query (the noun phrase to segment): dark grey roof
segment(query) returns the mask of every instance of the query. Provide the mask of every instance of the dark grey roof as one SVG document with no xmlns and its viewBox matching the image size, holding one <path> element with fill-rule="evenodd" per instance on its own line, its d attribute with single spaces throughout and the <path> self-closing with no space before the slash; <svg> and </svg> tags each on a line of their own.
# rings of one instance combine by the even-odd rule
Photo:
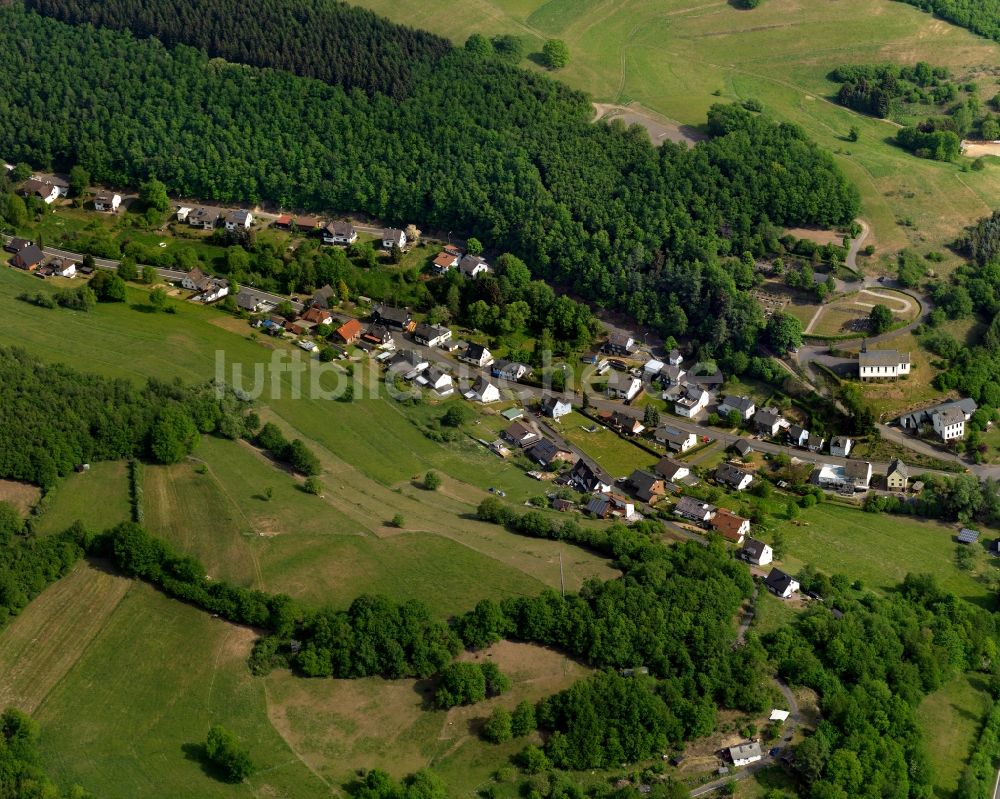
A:
<svg viewBox="0 0 1000 799">
<path fill-rule="evenodd" d="M 465 353 L 465 357 L 476 360 L 480 360 L 486 351 L 486 346 L 479 344 L 472 343 L 468 345 Z"/>
<path fill-rule="evenodd" d="M 668 480 L 673 480 L 680 469 L 690 469 L 686 464 L 676 461 L 668 457 L 664 457 L 656 464 L 655 468 L 656 472 Z"/>
<path fill-rule="evenodd" d="M 764 549 L 767 545 L 763 542 L 752 538 L 747 538 L 744 543 L 742 550 L 746 556 L 756 560 L 760 558 L 763 553 Z"/>
<path fill-rule="evenodd" d="M 851 443 L 851 438 L 847 436 L 835 436 L 831 441 L 831 447 L 838 447 L 842 448 L 846 446 L 850 441 Z"/>
<path fill-rule="evenodd" d="M 682 496 L 675 506 L 675 514 L 703 519 L 706 514 L 710 515 L 715 513 L 716 509 L 715 507 L 696 498 L 688 496 Z"/>
<path fill-rule="evenodd" d="M 36 244 L 32 243 L 17 252 L 14 257 L 16 262 L 28 265 L 38 264 L 44 259 L 44 255 L 41 249 Z"/>
<path fill-rule="evenodd" d="M 895 350 L 874 350 L 859 352 L 859 365 L 863 367 L 872 367 L 876 366 L 895 367 L 903 363 L 909 363 L 910 359 L 909 353 L 901 353 Z"/>
<path fill-rule="evenodd" d="M 373 310 L 373 318 L 380 320 L 384 320 L 401 326 L 407 324 L 410 320 L 410 313 L 408 308 L 400 308 L 379 304 Z"/>
<path fill-rule="evenodd" d="M 890 463 L 887 472 L 887 476 L 896 473 L 905 478 L 909 478 L 909 468 L 906 463 L 897 458 Z"/>
<path fill-rule="evenodd" d="M 642 470 L 636 470 L 629 476 L 629 482 L 637 492 L 648 494 L 650 493 L 655 484 L 662 482 L 662 478 L 655 474 Z"/>
<path fill-rule="evenodd" d="M 845 476 L 853 479 L 861 479 L 869 477 L 870 464 L 863 461 L 850 459 L 845 462 L 844 470 Z"/>
<path fill-rule="evenodd" d="M 426 340 L 431 340 L 447 333 L 449 328 L 423 323 L 419 323 L 414 330 L 414 336 Z"/>
<path fill-rule="evenodd" d="M 787 590 L 793 580 L 791 576 L 779 569 L 773 568 L 767 576 L 765 580 L 765 584 L 768 588 L 777 593 L 782 593 Z"/>
<path fill-rule="evenodd" d="M 586 511 L 593 513 L 596 515 L 603 515 L 608 512 L 610 505 L 610 501 L 607 497 L 601 496 L 596 496 L 591 498 L 586 507 Z"/>
<path fill-rule="evenodd" d="M 752 398 L 746 396 L 730 395 L 726 395 L 722 404 L 745 413 L 748 410 L 755 404 Z"/>
<path fill-rule="evenodd" d="M 560 450 L 553 442 L 546 438 L 543 438 L 528 449 L 528 455 L 541 464 L 546 465 L 553 460 Z"/>
<path fill-rule="evenodd" d="M 749 472 L 743 470 L 731 464 L 723 463 L 717 469 L 715 473 L 716 479 L 733 486 L 739 485 L 744 478 L 749 475 Z"/>
<path fill-rule="evenodd" d="M 325 229 L 329 232 L 336 236 L 344 236 L 349 237 L 354 234 L 355 230 L 354 226 L 350 222 L 342 220 L 339 220 L 328 223 Z"/>
<path fill-rule="evenodd" d="M 771 428 L 781 417 L 780 413 L 775 408 L 761 408 L 756 411 L 753 417 L 755 424 L 763 425 Z"/>
<path fill-rule="evenodd" d="M 737 453 L 741 455 L 746 455 L 753 451 L 752 445 L 745 439 L 739 438 L 732 446 Z"/>
</svg>

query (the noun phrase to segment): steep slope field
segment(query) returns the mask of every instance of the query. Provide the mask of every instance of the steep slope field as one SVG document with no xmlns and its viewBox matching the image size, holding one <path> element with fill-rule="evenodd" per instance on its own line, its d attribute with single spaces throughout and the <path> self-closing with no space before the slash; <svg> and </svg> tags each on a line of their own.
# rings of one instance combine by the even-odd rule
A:
<svg viewBox="0 0 1000 799">
<path fill-rule="evenodd" d="M 892 123 L 860 116 L 830 101 L 837 87 L 825 77 L 839 63 L 889 61 L 911 64 L 921 60 L 948 67 L 958 77 L 992 68 L 1000 59 L 1000 46 L 906 5 L 888 0 L 840 0 L 836 3 L 814 3 L 803 0 L 767 0 L 753 11 L 740 10 L 721 0 L 589 0 L 582 2 L 523 0 L 359 0 L 361 4 L 399 21 L 425 27 L 461 43 L 473 31 L 485 34 L 511 33 L 524 37 L 529 51 L 538 51 L 545 38 L 558 37 L 567 42 L 572 56 L 569 66 L 557 74 L 560 79 L 591 94 L 597 103 L 638 104 L 683 125 L 700 125 L 709 106 L 720 99 L 758 98 L 774 116 L 801 124 L 815 141 L 835 152 L 839 164 L 862 191 L 863 214 L 873 225 L 875 244 L 895 249 L 910 245 L 927 248 L 953 238 L 958 229 L 992 210 L 1000 199 L 1000 168 L 994 165 L 981 172 L 963 172 L 957 166 L 916 159 L 888 142 L 896 130 Z M 979 78 L 984 101 L 996 92 L 995 78 Z M 860 141 L 848 144 L 845 137 L 852 124 L 860 128 Z M 910 218 L 913 227 L 897 224 Z"/>
</svg>

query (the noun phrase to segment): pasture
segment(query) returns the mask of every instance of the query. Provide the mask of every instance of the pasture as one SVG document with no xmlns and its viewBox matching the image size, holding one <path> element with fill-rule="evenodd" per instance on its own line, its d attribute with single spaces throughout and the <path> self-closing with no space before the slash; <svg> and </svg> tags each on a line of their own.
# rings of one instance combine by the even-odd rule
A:
<svg viewBox="0 0 1000 799">
<path fill-rule="evenodd" d="M 787 541 L 787 555 L 781 565 L 793 574 L 808 563 L 829 574 L 843 573 L 853 580 L 860 579 L 866 588 L 886 592 L 902 581 L 908 572 L 932 574 L 942 587 L 960 597 L 992 609 L 996 601 L 987 585 L 956 566 L 954 537 L 958 526 L 913 517 L 871 514 L 827 502 L 803 511 L 797 521 L 780 521 L 779 526 Z M 988 570 L 998 568 L 990 562 L 981 568 Z"/>
<path fill-rule="evenodd" d="M 986 679 L 980 675 L 959 675 L 922 700 L 917 712 L 918 722 L 927 744 L 925 750 L 934 769 L 935 779 L 935 798 L 942 799 L 955 796 L 962 771 L 979 736 L 981 723 L 989 707 L 990 698 Z"/>
<path fill-rule="evenodd" d="M 45 510 L 36 521 L 36 529 L 43 534 L 52 534 L 61 532 L 78 520 L 89 530 L 101 531 L 131 518 L 128 483 L 127 464 L 122 462 L 93 463 L 89 471 L 72 473 L 60 481 L 47 495 Z"/>
<path fill-rule="evenodd" d="M 1000 46 L 892 0 L 842 0 L 836 4 L 769 0 L 750 12 L 727 3 L 696 0 L 626 0 L 619 2 L 548 0 L 496 0 L 488 4 L 462 0 L 361 0 L 361 4 L 400 22 L 422 26 L 461 43 L 473 32 L 489 35 L 508 33 L 523 37 L 528 52 L 537 52 L 547 37 L 563 38 L 570 50 L 570 64 L 555 77 L 591 95 L 595 102 L 614 105 L 636 104 L 677 125 L 701 126 L 712 103 L 757 98 L 769 115 L 801 125 L 814 140 L 829 149 L 862 193 L 863 215 L 873 226 L 869 242 L 886 251 L 913 245 L 922 251 L 938 248 L 976 218 L 991 213 L 1000 195 L 1000 172 L 994 163 L 981 172 L 963 172 L 961 165 L 920 160 L 892 145 L 895 124 L 859 115 L 832 102 L 837 87 L 826 76 L 837 64 L 894 61 L 911 64 L 921 59 L 963 75 L 1000 60 Z M 846 141 L 850 126 L 859 128 L 859 141 Z"/>
</svg>

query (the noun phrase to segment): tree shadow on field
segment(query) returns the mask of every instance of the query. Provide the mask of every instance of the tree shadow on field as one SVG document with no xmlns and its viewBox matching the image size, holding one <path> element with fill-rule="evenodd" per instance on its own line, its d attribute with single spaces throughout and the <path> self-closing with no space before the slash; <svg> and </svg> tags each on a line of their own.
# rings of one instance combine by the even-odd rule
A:
<svg viewBox="0 0 1000 799">
<path fill-rule="evenodd" d="M 538 66 L 548 70 L 548 65 L 544 55 L 541 51 L 528 53 L 525 58 Z"/>
<path fill-rule="evenodd" d="M 413 690 L 421 699 L 421 706 L 423 710 L 430 711 L 438 709 L 434 703 L 434 696 L 438 681 L 436 678 L 425 678 L 413 680 Z"/>
<path fill-rule="evenodd" d="M 158 312 L 158 309 L 147 303 L 131 303 L 129 306 L 131 310 L 149 314 L 154 314 Z"/>
<path fill-rule="evenodd" d="M 210 760 L 207 754 L 205 745 L 202 743 L 188 742 L 181 745 L 181 749 L 184 755 L 186 760 L 198 763 L 205 775 L 220 782 L 233 784 L 234 780 L 229 777 L 222 769 Z"/>
</svg>

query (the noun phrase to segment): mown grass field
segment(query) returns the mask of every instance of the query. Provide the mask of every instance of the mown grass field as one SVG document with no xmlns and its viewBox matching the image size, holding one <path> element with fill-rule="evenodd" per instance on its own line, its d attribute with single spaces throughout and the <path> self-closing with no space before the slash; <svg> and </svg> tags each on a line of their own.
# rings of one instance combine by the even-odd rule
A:
<svg viewBox="0 0 1000 799">
<path fill-rule="evenodd" d="M 826 76 L 838 64 L 889 61 L 911 64 L 921 59 L 962 74 L 1000 61 L 1000 46 L 900 3 L 883 0 L 841 0 L 836 3 L 815 3 L 802 0 L 768 0 L 752 11 L 739 10 L 723 0 L 586 0 L 496 0 L 490 3 L 462 0 L 361 0 L 361 4 L 400 22 L 424 27 L 462 43 L 473 31 L 485 34 L 511 33 L 524 37 L 529 52 L 537 52 L 547 37 L 562 38 L 569 46 L 572 61 L 556 77 L 603 103 L 636 103 L 685 125 L 701 125 L 712 103 L 757 97 L 774 117 L 800 124 L 814 140 L 830 150 L 863 194 L 863 216 L 873 225 L 871 244 L 893 250 L 912 245 L 923 251 L 937 248 L 976 218 L 991 213 L 1000 195 L 1000 172 L 994 164 L 981 172 L 962 172 L 959 166 L 919 160 L 890 144 L 896 129 L 892 123 L 861 116 L 830 101 L 837 88 Z M 852 125 L 859 128 L 860 140 L 850 144 L 845 136 Z M 995 92 L 984 84 L 984 100 Z M 899 220 L 912 220 L 912 226 L 899 225 Z"/>
<path fill-rule="evenodd" d="M 88 529 L 99 531 L 131 519 L 129 497 L 127 464 L 123 462 L 92 463 L 89 471 L 73 473 L 62 480 L 48 495 L 46 508 L 36 523 L 36 529 L 43 534 L 61 533 L 76 521 L 81 521 Z"/>
<path fill-rule="evenodd" d="M 926 751 L 935 772 L 935 798 L 946 799 L 955 796 L 961 774 L 980 733 L 980 728 L 990 700 L 985 678 L 980 675 L 959 675 L 925 698 L 918 708 L 918 722 L 927 743 Z"/>
<path fill-rule="evenodd" d="M 853 579 L 860 579 L 867 588 L 886 592 L 900 582 L 908 572 L 933 574 L 942 587 L 965 599 L 993 608 L 996 601 L 985 584 L 957 568 L 955 556 L 957 526 L 912 517 L 871 514 L 830 503 L 825 503 L 804 511 L 796 521 L 781 521 L 780 527 L 788 543 L 788 553 L 782 565 L 793 574 L 805 564 L 811 564 L 828 574 L 842 573 Z M 997 568 L 991 561 L 983 569 Z M 987 538 L 993 534 L 983 531 Z"/>
</svg>

